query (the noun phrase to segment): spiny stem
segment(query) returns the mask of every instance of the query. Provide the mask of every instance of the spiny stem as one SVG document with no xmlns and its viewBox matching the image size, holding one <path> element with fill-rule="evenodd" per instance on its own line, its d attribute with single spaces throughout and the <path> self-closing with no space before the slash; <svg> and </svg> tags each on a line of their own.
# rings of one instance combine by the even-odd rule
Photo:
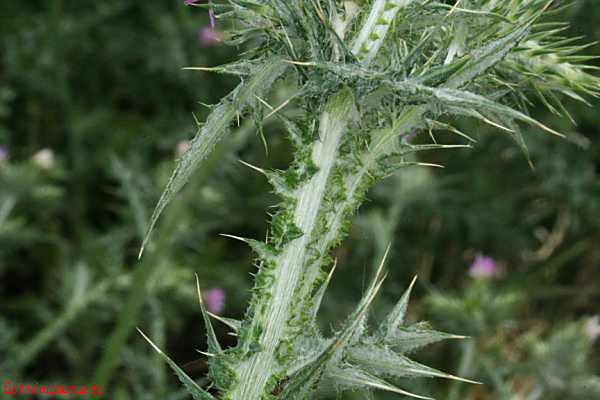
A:
<svg viewBox="0 0 600 400">
<path fill-rule="evenodd" d="M 312 160 L 319 169 L 311 179 L 297 188 L 295 195 L 297 202 L 294 217 L 294 223 L 304 234 L 286 246 L 277 259 L 272 294 L 268 301 L 263 315 L 255 315 L 253 324 L 263 323 L 263 333 L 259 341 L 261 350 L 240 365 L 237 373 L 240 384 L 231 392 L 231 400 L 259 399 L 264 392 L 266 384 L 273 373 L 281 369 L 275 355 L 275 351 L 284 335 L 294 293 L 298 287 L 307 256 L 306 249 L 317 223 L 317 215 L 326 192 L 327 183 L 335 161 L 342 136 L 345 130 L 352 104 L 352 96 L 347 92 L 343 92 L 331 99 L 320 119 L 320 139 L 313 145 Z"/>
</svg>

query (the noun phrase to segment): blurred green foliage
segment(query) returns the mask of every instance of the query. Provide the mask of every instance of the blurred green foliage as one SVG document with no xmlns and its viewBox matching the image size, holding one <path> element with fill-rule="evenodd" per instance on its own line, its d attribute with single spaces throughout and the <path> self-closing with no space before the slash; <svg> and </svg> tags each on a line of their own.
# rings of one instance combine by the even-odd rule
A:
<svg viewBox="0 0 600 400">
<path fill-rule="evenodd" d="M 167 367 L 133 328 L 139 327 L 191 375 L 201 380 L 206 370 L 205 358 L 193 350 L 204 347 L 204 337 L 192 274 L 199 274 L 203 288 L 221 286 L 227 294 L 225 316 L 240 317 L 248 302 L 253 255 L 243 244 L 218 236 L 220 232 L 258 238 L 265 235 L 268 208 L 277 202 L 263 178 L 237 162 L 238 158 L 263 167 L 284 168 L 289 162 L 289 146 L 274 123 L 267 122 L 265 133 L 269 151 L 267 155 L 251 121 L 244 121 L 220 144 L 160 220 L 141 262 L 136 258 L 149 215 L 174 166 L 179 142 L 192 138 L 196 128 L 192 111 L 200 122 L 206 111 L 198 102 L 213 103 L 232 88 L 236 81 L 207 73 L 181 70 L 183 66 L 213 66 L 235 58 L 241 49 L 201 45 L 199 35 L 209 16 L 180 2 L 114 0 L 110 2 L 51 0 L 44 2 L 0 2 L 0 146 L 10 154 L 0 164 L 0 376 L 5 382 L 104 385 L 107 399 L 184 399 L 188 396 Z M 442 381 L 422 380 L 418 392 L 444 399 L 513 399 L 519 392 L 528 398 L 586 398 L 576 388 L 597 386 L 591 375 L 599 373 L 598 345 L 583 337 L 582 320 L 600 310 L 600 102 L 591 99 L 591 108 L 565 101 L 577 126 L 538 107 L 530 109 L 537 119 L 567 135 L 566 141 L 524 128 L 534 170 L 511 139 L 478 123 L 465 122 L 462 129 L 479 141 L 474 148 L 427 154 L 423 160 L 445 165 L 445 170 L 408 169 L 375 187 L 354 221 L 348 240 L 335 252 L 339 266 L 322 306 L 323 321 L 339 321 L 351 310 L 390 241 L 389 276 L 373 318 L 381 320 L 416 273 L 419 277 L 409 312 L 414 320 L 427 316 L 434 327 L 473 337 L 467 341 L 436 345 L 423 355 L 431 366 L 486 383 L 484 388 Z M 572 24 L 570 35 L 586 34 L 586 41 L 600 39 L 600 11 L 593 0 L 579 0 L 563 14 Z M 477 250 L 493 257 L 500 264 L 497 275 L 484 283 L 468 277 L 467 268 Z M 51 149 L 55 159 L 41 163 L 38 156 L 41 149 Z M 219 329 L 221 343 L 234 344 L 224 326 Z M 281 104 L 289 93 L 283 88 L 271 104 Z M 388 394 L 376 394 L 375 399 L 398 398 Z M 598 55 L 598 44 L 585 51 Z"/>
</svg>

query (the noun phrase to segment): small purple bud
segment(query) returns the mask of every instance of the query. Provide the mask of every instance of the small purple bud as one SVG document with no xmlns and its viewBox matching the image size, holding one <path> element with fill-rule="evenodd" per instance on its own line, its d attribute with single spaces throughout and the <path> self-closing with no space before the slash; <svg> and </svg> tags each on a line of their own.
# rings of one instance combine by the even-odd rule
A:
<svg viewBox="0 0 600 400">
<path fill-rule="evenodd" d="M 223 35 L 222 31 L 214 29 L 207 27 L 203 27 L 199 32 L 199 42 L 202 47 L 208 47 L 216 45 L 220 45 Z"/>
<path fill-rule="evenodd" d="M 7 162 L 10 158 L 10 152 L 5 148 L 0 146 L 0 163 Z"/>
<path fill-rule="evenodd" d="M 477 253 L 474 260 L 469 268 L 469 275 L 473 277 L 480 278 L 488 278 L 493 276 L 495 272 L 496 268 L 496 263 L 493 258 L 485 256 L 480 253 Z"/>
<path fill-rule="evenodd" d="M 177 158 L 181 157 L 189 147 L 190 146 L 190 142 L 187 140 L 180 140 L 177 145 L 176 152 Z"/>
<path fill-rule="evenodd" d="M 208 311 L 214 314 L 219 315 L 222 311 L 224 307 L 225 297 L 225 293 L 223 289 L 216 287 L 205 292 L 204 296 L 204 301 L 207 311 Z"/>
</svg>

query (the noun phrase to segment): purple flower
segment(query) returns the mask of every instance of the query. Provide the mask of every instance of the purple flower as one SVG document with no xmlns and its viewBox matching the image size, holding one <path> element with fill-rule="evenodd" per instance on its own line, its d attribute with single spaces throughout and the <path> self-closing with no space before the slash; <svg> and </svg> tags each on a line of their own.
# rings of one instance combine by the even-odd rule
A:
<svg viewBox="0 0 600 400">
<path fill-rule="evenodd" d="M 205 292 L 204 296 L 204 302 L 207 310 L 212 313 L 217 315 L 221 313 L 224 307 L 225 297 L 225 293 L 223 289 L 216 287 Z"/>
<path fill-rule="evenodd" d="M 0 146 L 0 163 L 8 161 L 10 158 L 10 152 L 5 148 Z"/>
<path fill-rule="evenodd" d="M 222 31 L 214 29 L 207 27 L 203 27 L 199 32 L 199 42 L 202 47 L 207 47 L 220 44 L 222 39 L 223 35 Z"/>
<path fill-rule="evenodd" d="M 214 30 L 215 26 L 215 19 L 212 10 L 209 10 L 209 15 L 211 26 Z M 184 5 L 188 5 L 193 4 L 198 2 L 198 0 L 184 0 Z M 208 0 L 208 3 L 211 3 L 211 0 Z"/>
<path fill-rule="evenodd" d="M 472 263 L 469 268 L 469 275 L 473 277 L 482 278 L 488 278 L 494 275 L 496 268 L 496 263 L 493 258 L 485 256 L 478 252 L 475 257 L 474 261 Z"/>
</svg>

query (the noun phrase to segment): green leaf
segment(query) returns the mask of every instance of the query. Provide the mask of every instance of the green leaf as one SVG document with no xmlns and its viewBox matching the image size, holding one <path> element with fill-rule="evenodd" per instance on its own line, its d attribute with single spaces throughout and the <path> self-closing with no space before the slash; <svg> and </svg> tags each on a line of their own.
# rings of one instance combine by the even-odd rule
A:
<svg viewBox="0 0 600 400">
<path fill-rule="evenodd" d="M 139 328 L 138 331 L 150 345 L 154 348 L 173 370 L 189 392 L 190 392 L 194 400 L 214 400 L 214 397 L 205 391 L 180 368 L 149 339 Z"/>
<path fill-rule="evenodd" d="M 199 303 L 205 324 L 207 332 L 207 338 L 208 350 L 214 355 L 218 354 L 222 352 L 215 333 L 210 320 L 208 312 L 204 304 L 201 293 L 198 275 L 196 275 L 196 280 Z"/>
<path fill-rule="evenodd" d="M 282 57 L 275 56 L 265 62 L 250 80 L 242 83 L 213 108 L 205 123 L 191 142 L 188 148 L 181 158 L 170 179 L 152 215 L 144 237 L 139 256 L 141 257 L 150 233 L 162 211 L 189 179 L 195 170 L 211 151 L 224 134 L 228 132 L 230 123 L 246 109 L 250 102 L 254 100 L 254 95 L 260 95 L 263 91 L 267 91 L 276 78 L 284 72 L 287 64 L 282 62 Z"/>
</svg>

